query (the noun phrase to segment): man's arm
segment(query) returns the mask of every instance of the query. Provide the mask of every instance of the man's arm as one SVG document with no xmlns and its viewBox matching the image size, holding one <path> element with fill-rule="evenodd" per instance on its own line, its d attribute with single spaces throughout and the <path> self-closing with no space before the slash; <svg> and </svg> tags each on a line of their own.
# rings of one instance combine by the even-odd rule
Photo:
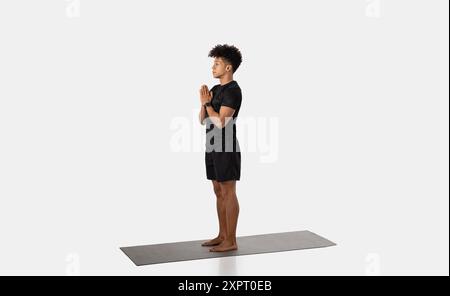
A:
<svg viewBox="0 0 450 296">
<path fill-rule="evenodd" d="M 213 94 L 211 90 L 210 92 L 205 84 L 199 89 L 200 95 L 200 99 L 202 106 L 199 116 L 199 118 L 202 124 L 204 119 L 207 115 L 203 116 L 203 112 L 207 113 L 208 116 L 216 127 L 220 128 L 225 127 L 227 123 L 231 120 L 234 113 L 235 109 L 228 106 L 224 106 L 223 103 L 220 108 L 219 113 L 215 112 L 212 106 L 203 107 L 203 103 L 211 101 Z M 206 112 L 203 110 L 206 109 Z"/>
<path fill-rule="evenodd" d="M 205 109 L 202 105 L 199 113 L 199 120 L 201 125 L 205 125 L 204 119 L 206 118 L 206 114 L 207 114 Z"/>
<path fill-rule="evenodd" d="M 215 111 L 212 106 L 207 106 L 206 109 L 207 113 L 211 120 L 217 128 L 221 128 L 226 126 L 227 123 L 231 120 L 233 115 L 235 111 L 236 110 L 227 106 L 221 106 L 219 113 L 215 112 Z"/>
<path fill-rule="evenodd" d="M 236 89 L 227 89 L 223 92 L 223 96 L 220 108 L 218 113 L 211 107 L 207 107 L 206 110 L 208 114 L 215 126 L 219 128 L 223 128 L 227 125 L 229 121 L 233 119 L 232 117 L 234 113 L 239 107 L 241 99 L 241 93 Z"/>
</svg>

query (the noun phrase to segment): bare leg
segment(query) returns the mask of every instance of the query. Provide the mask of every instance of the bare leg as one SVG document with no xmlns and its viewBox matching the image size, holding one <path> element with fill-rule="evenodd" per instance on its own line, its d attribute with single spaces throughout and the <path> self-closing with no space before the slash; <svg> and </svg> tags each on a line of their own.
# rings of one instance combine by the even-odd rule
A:
<svg viewBox="0 0 450 296">
<path fill-rule="evenodd" d="M 235 250 L 237 249 L 236 231 L 239 212 L 239 205 L 236 193 L 236 181 L 227 181 L 223 182 L 220 182 L 221 193 L 225 200 L 226 215 L 227 221 L 227 235 L 225 239 L 217 246 L 210 249 L 210 251 L 215 252 L 221 252 Z"/>
<path fill-rule="evenodd" d="M 202 246 L 212 246 L 220 244 L 227 236 L 227 232 L 226 209 L 225 200 L 223 197 L 221 191 L 220 183 L 212 179 L 214 191 L 216 196 L 216 202 L 217 212 L 219 220 L 219 233 L 217 237 L 211 240 L 202 243 Z"/>
</svg>

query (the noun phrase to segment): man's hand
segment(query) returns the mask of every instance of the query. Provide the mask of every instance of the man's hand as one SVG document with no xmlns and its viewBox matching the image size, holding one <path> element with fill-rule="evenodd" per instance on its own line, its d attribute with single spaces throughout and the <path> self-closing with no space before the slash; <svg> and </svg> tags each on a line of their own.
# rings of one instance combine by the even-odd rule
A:
<svg viewBox="0 0 450 296">
<path fill-rule="evenodd" d="M 210 102 L 213 96 L 213 95 L 212 91 L 209 91 L 207 86 L 206 85 L 202 85 L 199 91 L 200 93 L 200 97 L 201 105 L 202 105 L 207 102 Z"/>
</svg>

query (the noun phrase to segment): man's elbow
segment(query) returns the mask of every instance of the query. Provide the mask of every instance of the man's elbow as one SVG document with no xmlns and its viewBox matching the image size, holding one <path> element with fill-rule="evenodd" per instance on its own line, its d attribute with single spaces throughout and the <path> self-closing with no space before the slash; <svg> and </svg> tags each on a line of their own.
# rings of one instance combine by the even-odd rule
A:
<svg viewBox="0 0 450 296">
<path fill-rule="evenodd" d="M 215 124 L 218 129 L 222 129 L 224 126 L 223 122 L 221 121 L 217 121 L 216 124 Z"/>
</svg>

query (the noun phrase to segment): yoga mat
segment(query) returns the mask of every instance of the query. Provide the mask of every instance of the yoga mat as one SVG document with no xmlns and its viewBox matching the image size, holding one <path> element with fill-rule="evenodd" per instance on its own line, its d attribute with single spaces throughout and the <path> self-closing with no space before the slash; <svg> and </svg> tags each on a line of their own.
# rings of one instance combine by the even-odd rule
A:
<svg viewBox="0 0 450 296">
<path fill-rule="evenodd" d="M 210 239 L 190 241 L 167 243 L 147 245 L 124 247 L 120 248 L 131 260 L 136 266 L 182 261 L 212 258 L 278 252 L 327 247 L 336 245 L 336 244 L 310 231 L 299 231 L 276 233 L 237 237 L 238 250 L 223 252 L 209 252 L 210 247 L 202 246 L 200 244 Z"/>
</svg>

